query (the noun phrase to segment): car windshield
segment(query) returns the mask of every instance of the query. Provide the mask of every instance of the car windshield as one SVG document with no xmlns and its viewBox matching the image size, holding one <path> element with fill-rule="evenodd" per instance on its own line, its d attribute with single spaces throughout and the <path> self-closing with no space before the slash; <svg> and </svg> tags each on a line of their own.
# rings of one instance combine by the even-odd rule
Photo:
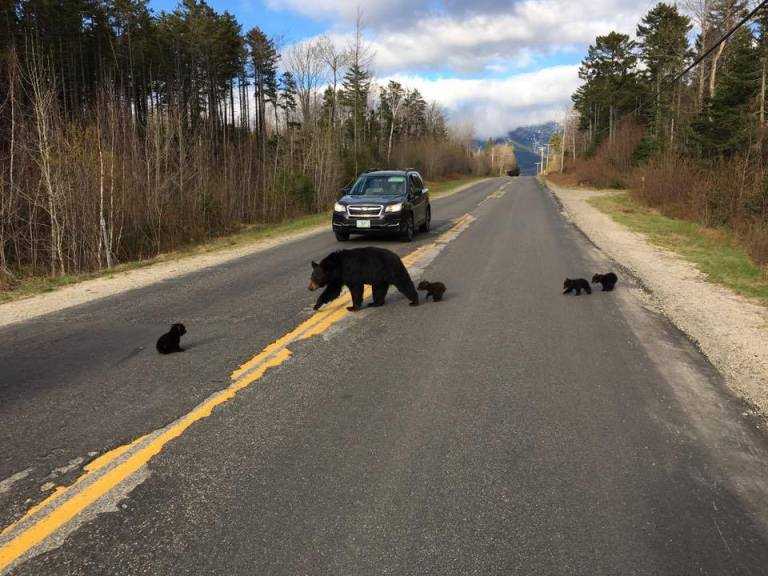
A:
<svg viewBox="0 0 768 576">
<path fill-rule="evenodd" d="M 373 176 L 367 176 L 358 180 L 351 192 L 351 196 L 368 196 L 372 197 L 385 196 L 402 196 L 405 192 L 405 176 L 399 175 L 377 175 Z"/>
</svg>

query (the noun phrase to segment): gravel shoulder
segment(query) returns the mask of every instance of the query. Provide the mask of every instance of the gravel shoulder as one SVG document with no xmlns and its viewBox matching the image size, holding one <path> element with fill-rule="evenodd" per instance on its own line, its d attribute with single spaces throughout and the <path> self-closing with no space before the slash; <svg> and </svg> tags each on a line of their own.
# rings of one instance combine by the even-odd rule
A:
<svg viewBox="0 0 768 576">
<path fill-rule="evenodd" d="M 722 286 L 710 283 L 696 267 L 676 254 L 661 249 L 648 242 L 643 235 L 631 231 L 587 203 L 592 198 L 613 193 L 578 189 L 567 189 L 547 181 L 547 186 L 560 203 L 566 216 L 603 252 L 637 278 L 647 290 L 654 305 L 694 342 L 721 373 L 732 390 L 759 410 L 763 416 L 768 415 L 768 309 L 745 298 Z"/>
</svg>

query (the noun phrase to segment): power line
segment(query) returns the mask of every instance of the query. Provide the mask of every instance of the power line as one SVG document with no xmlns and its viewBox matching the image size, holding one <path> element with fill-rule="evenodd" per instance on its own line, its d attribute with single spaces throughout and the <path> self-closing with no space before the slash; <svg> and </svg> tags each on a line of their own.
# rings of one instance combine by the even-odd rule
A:
<svg viewBox="0 0 768 576">
<path fill-rule="evenodd" d="M 764 0 L 759 4 L 738 23 L 729 30 L 712 46 L 702 54 L 699 56 L 684 70 L 675 76 L 669 83 L 673 83 L 677 81 L 709 55 L 721 44 L 727 40 L 743 25 L 748 21 L 761 9 L 768 3 L 768 0 Z"/>
<path fill-rule="evenodd" d="M 721 44 L 729 39 L 735 32 L 755 15 L 759 11 L 768 4 L 768 0 L 763 0 L 750 12 L 728 31 L 712 46 L 699 56 L 688 66 L 681 72 L 674 76 L 671 80 L 662 82 L 662 85 L 671 85 L 679 80 L 711 53 Z M 643 104 L 641 103 L 629 114 L 634 115 L 642 108 Z"/>
</svg>

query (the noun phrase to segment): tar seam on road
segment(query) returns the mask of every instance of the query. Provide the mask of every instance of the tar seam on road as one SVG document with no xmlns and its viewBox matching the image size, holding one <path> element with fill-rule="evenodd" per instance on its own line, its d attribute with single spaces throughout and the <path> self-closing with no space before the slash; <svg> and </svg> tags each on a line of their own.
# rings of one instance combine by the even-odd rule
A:
<svg viewBox="0 0 768 576">
<path fill-rule="evenodd" d="M 270 369 L 281 365 L 293 355 L 287 345 L 322 334 L 349 314 L 346 307 L 352 301 L 346 290 L 341 297 L 268 346 L 232 373 L 230 386 L 213 394 L 192 410 L 167 426 L 107 452 L 85 466 L 85 472 L 70 486 L 57 488 L 49 497 L 31 508 L 23 517 L 0 532 L 0 574 L 5 574 L 26 560 L 45 550 L 45 541 L 65 530 L 79 516 L 138 472 L 170 442 L 180 436 L 193 424 L 210 416 L 215 408 L 234 398 L 237 393 L 263 377 Z M 453 222 L 452 226 L 432 242 L 424 245 L 403 257 L 403 263 L 413 272 L 419 272 L 433 260 L 446 245 L 464 231 L 476 219 L 468 213 Z M 365 298 L 370 297 L 370 288 L 365 290 Z"/>
</svg>

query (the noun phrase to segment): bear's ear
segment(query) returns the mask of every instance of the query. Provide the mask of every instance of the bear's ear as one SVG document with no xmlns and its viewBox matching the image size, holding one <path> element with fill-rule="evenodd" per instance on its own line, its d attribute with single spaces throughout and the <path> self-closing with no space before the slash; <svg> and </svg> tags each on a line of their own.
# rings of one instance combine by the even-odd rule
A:
<svg viewBox="0 0 768 576">
<path fill-rule="evenodd" d="M 318 268 L 319 264 L 314 261 L 312 261 L 311 264 L 313 268 L 313 269 Z"/>
</svg>

